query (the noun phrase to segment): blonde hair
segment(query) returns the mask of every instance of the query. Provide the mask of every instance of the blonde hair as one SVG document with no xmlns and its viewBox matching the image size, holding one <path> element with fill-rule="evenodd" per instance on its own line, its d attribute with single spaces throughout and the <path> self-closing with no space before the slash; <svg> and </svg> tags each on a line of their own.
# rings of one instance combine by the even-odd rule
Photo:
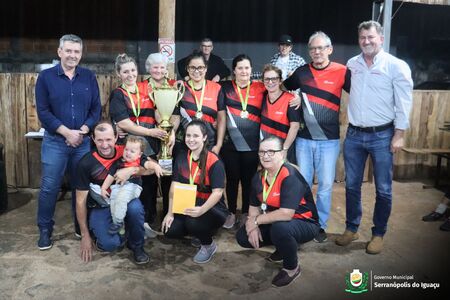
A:
<svg viewBox="0 0 450 300">
<path fill-rule="evenodd" d="M 115 68 L 117 72 L 118 73 L 119 73 L 122 65 L 131 62 L 133 62 L 136 67 L 137 67 L 137 65 L 135 59 L 129 56 L 125 53 L 122 53 L 117 56 L 115 60 Z"/>
</svg>

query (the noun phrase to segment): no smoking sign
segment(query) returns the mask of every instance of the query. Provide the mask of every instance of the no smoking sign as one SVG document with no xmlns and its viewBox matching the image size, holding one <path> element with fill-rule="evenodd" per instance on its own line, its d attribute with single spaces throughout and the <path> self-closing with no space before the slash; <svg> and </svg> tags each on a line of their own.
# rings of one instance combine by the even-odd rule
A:
<svg viewBox="0 0 450 300">
<path fill-rule="evenodd" d="M 167 38 L 159 38 L 158 41 L 159 47 L 159 51 L 160 53 L 168 58 L 169 63 L 174 63 L 175 61 L 175 45 L 174 40 Z"/>
</svg>

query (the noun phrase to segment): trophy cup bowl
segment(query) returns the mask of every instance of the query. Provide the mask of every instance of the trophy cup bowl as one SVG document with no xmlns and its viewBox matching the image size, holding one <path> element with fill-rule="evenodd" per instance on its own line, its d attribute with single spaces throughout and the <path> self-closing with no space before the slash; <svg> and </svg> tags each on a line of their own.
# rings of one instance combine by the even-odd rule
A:
<svg viewBox="0 0 450 300">
<path fill-rule="evenodd" d="M 158 162 L 163 170 L 163 175 L 169 176 L 172 175 L 172 157 L 169 153 L 169 146 L 168 148 L 169 139 L 173 126 L 170 122 L 170 118 L 176 106 L 183 96 L 185 88 L 183 84 L 172 86 L 166 84 L 158 88 L 156 87 L 149 93 L 149 97 L 154 103 L 162 120 L 158 126 L 158 127 L 167 132 L 166 138 L 161 141 L 161 149 L 158 155 Z"/>
</svg>

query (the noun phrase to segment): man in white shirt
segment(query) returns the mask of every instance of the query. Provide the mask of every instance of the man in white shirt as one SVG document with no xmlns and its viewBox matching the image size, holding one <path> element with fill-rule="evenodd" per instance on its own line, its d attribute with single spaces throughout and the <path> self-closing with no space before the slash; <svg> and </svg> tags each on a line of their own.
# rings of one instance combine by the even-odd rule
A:
<svg viewBox="0 0 450 300">
<path fill-rule="evenodd" d="M 375 21 L 367 21 L 360 24 L 358 29 L 361 54 L 352 58 L 348 61 L 347 66 L 351 73 L 351 86 L 348 110 L 349 125 L 344 145 L 344 158 L 346 177 L 346 231 L 335 240 L 338 245 L 346 246 L 360 237 L 357 232 L 360 224 L 362 214 L 361 195 L 361 188 L 366 160 L 370 154 L 373 164 L 376 192 L 376 200 L 373 218 L 372 237 L 366 248 L 366 252 L 370 254 L 379 254 L 383 248 L 383 237 L 386 232 L 392 204 L 393 154 L 401 149 L 404 144 L 404 132 L 409 126 L 409 115 L 412 103 L 412 91 L 413 85 L 410 68 L 405 62 L 383 51 L 382 46 L 384 38 L 381 25 Z"/>
</svg>

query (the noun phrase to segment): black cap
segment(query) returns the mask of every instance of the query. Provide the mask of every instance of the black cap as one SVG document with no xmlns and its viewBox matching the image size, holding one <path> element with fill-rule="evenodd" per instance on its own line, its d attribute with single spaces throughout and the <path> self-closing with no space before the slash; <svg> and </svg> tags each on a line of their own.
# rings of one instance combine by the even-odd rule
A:
<svg viewBox="0 0 450 300">
<path fill-rule="evenodd" d="M 293 38 L 289 35 L 282 35 L 279 40 L 279 44 L 284 44 L 291 45 L 293 44 L 292 39 Z"/>
</svg>

